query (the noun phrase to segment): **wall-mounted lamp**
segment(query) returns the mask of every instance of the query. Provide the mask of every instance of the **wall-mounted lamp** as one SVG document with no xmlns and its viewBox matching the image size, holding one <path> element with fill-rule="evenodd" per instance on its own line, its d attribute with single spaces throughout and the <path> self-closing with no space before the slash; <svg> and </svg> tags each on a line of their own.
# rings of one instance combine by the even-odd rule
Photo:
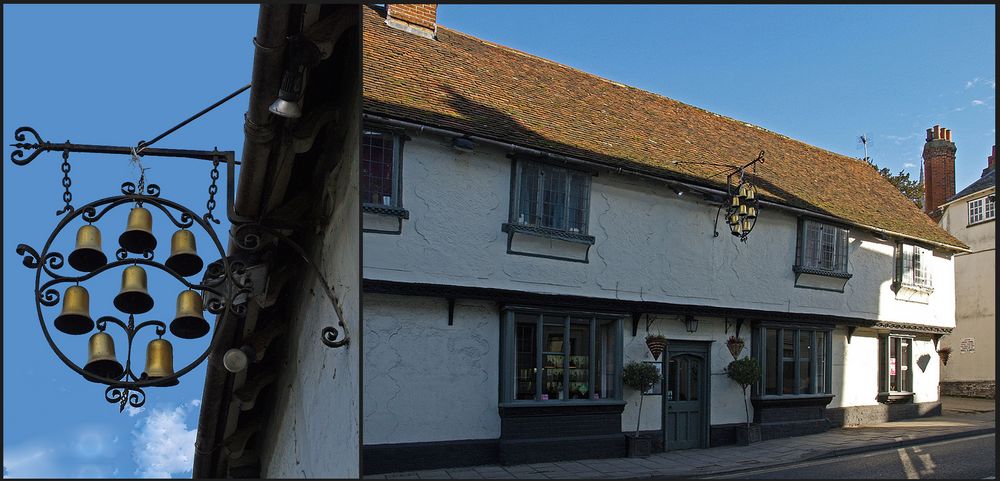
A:
<svg viewBox="0 0 1000 481">
<path fill-rule="evenodd" d="M 692 333 L 696 332 L 698 327 L 698 320 L 690 315 L 685 315 L 683 319 L 685 326 L 687 332 Z"/>
<path fill-rule="evenodd" d="M 319 47 L 300 34 L 290 38 L 287 47 L 288 59 L 277 99 L 269 107 L 269 111 L 276 115 L 287 118 L 299 118 L 303 114 L 299 103 L 304 89 L 304 82 L 307 69 L 318 63 L 321 59 L 321 53 Z"/>
</svg>

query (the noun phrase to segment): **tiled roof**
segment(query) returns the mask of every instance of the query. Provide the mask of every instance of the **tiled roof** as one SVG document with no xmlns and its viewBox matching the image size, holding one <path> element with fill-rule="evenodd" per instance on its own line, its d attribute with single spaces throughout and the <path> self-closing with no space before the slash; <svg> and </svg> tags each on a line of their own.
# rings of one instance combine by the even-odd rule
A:
<svg viewBox="0 0 1000 481">
<path fill-rule="evenodd" d="M 755 158 L 760 150 L 766 151 L 766 162 L 758 167 L 758 187 L 770 200 L 924 240 L 965 248 L 963 243 L 946 232 L 863 161 L 830 152 L 746 123 L 710 112 L 652 93 L 617 83 L 557 63 L 488 42 L 439 25 L 436 40 L 416 36 L 385 25 L 384 11 L 364 8 L 364 108 L 366 112 L 416 122 L 616 166 L 624 166 L 713 187 L 724 187 L 726 176 L 720 167 L 682 162 L 709 162 L 741 165 Z"/>
<path fill-rule="evenodd" d="M 985 170 L 985 172 L 982 177 L 965 188 L 950 198 L 948 202 L 965 196 L 974 193 L 996 186 L 996 177 L 995 166 Z"/>
</svg>

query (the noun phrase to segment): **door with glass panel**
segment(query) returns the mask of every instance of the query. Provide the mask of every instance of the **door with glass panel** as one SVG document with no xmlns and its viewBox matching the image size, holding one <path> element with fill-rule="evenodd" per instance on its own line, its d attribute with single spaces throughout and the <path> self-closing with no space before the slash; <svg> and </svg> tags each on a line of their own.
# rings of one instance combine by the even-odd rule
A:
<svg viewBox="0 0 1000 481">
<path fill-rule="evenodd" d="M 693 352 L 677 353 L 672 352 L 665 358 L 664 381 L 664 422 L 665 450 L 672 450 L 707 447 L 707 439 L 708 405 L 707 400 L 708 378 L 706 353 Z"/>
</svg>

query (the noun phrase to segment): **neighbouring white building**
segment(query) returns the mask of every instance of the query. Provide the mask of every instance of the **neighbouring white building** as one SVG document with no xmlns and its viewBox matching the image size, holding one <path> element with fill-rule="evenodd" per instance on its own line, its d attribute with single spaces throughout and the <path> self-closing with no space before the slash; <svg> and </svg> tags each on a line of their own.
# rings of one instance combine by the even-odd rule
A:
<svg viewBox="0 0 1000 481">
<path fill-rule="evenodd" d="M 949 359 L 942 371 L 941 394 L 992 398 L 996 398 L 996 291 L 995 242 L 996 236 L 995 213 L 995 199 L 996 179 L 994 146 L 987 165 L 979 179 L 952 196 L 941 207 L 940 225 L 971 248 L 971 252 L 955 255 L 955 269 L 956 323 L 954 331 L 942 340 L 942 345 L 952 348 Z"/>
<path fill-rule="evenodd" d="M 923 213 L 865 162 L 814 147 L 776 133 L 436 25 L 436 5 L 394 5 L 363 8 L 364 128 L 361 163 L 363 242 L 363 469 L 366 474 L 448 466 L 624 456 L 625 433 L 637 428 L 636 401 L 645 396 L 640 430 L 655 433 L 659 450 L 694 448 L 732 443 L 745 416 L 742 391 L 723 371 L 733 358 L 725 344 L 729 336 L 741 336 L 764 369 L 763 381 L 752 388 L 752 416 L 766 439 L 820 432 L 829 427 L 940 413 L 938 340 L 955 328 L 954 255 L 969 249 Z M 726 198 L 726 166 L 743 164 L 766 152 L 753 178 L 763 198 L 757 224 L 745 244 L 732 235 L 718 210 Z M 644 394 L 622 387 L 621 368 L 631 360 L 653 362 L 666 374 L 663 384 Z M 647 332 L 667 336 L 667 350 L 655 363 L 645 344 Z"/>
</svg>

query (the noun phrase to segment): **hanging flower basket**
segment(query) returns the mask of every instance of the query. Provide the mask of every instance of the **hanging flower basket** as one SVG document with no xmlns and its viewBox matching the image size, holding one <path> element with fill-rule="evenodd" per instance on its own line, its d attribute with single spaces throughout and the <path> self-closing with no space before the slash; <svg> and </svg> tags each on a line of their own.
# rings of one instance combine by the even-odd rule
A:
<svg viewBox="0 0 1000 481">
<path fill-rule="evenodd" d="M 943 347 L 937 351 L 941 359 L 943 364 L 946 366 L 949 358 L 952 351 L 952 347 Z"/>
<path fill-rule="evenodd" d="M 666 347 L 667 341 L 664 336 L 657 334 L 651 334 L 646 336 L 646 343 L 649 350 L 655 360 L 658 360 L 660 355 L 662 354 Z"/>
<path fill-rule="evenodd" d="M 744 348 L 745 344 L 743 339 L 735 336 L 730 336 L 727 342 L 727 346 L 732 355 L 734 359 L 738 359 Z"/>
</svg>

